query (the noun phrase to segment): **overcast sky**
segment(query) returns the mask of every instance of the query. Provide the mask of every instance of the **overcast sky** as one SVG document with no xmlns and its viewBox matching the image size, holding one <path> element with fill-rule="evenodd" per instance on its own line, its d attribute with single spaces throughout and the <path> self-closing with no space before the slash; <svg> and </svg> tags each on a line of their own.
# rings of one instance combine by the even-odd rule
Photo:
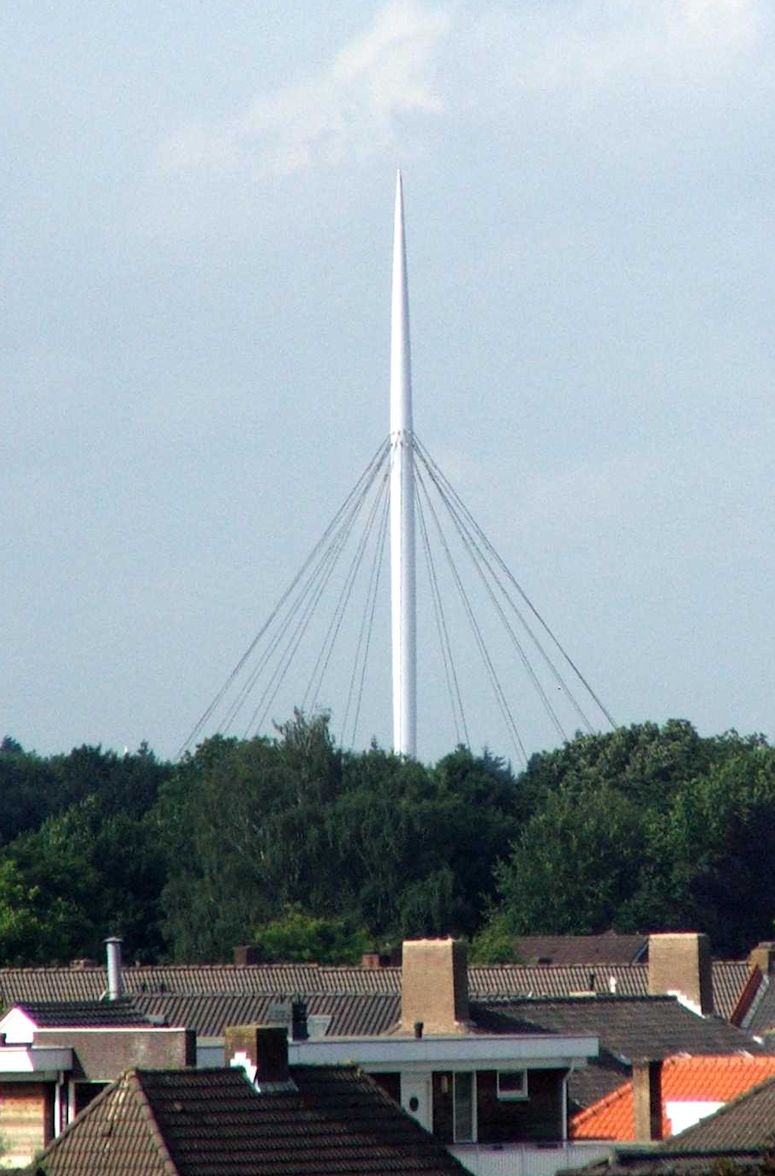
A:
<svg viewBox="0 0 775 1176">
<path fill-rule="evenodd" d="M 87 742 L 174 754 L 387 432 L 391 221 L 395 168 L 405 171 L 416 430 L 619 723 L 687 717 L 705 734 L 732 728 L 775 734 L 773 311 L 774 6 L 764 0 L 260 0 L 211 5 L 187 0 L 7 0 L 0 6 L 2 149 L 2 384 L 5 409 L 0 451 L 2 565 L 0 731 L 45 754 Z M 454 744 L 438 668 L 420 661 L 419 754 L 432 759 Z M 379 672 L 370 686 L 359 743 L 390 742 L 390 699 Z M 470 742 L 510 755 L 482 692 L 471 705 Z M 553 733 L 525 728 L 529 750 L 552 744 Z M 387 664 L 383 622 L 375 630 L 377 666 Z M 323 700 L 337 716 L 340 692 Z"/>
</svg>

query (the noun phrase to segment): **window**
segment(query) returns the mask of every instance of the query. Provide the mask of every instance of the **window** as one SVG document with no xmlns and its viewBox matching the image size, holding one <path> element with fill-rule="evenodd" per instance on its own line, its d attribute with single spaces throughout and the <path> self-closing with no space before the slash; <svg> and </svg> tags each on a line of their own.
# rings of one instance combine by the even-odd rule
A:
<svg viewBox="0 0 775 1176">
<path fill-rule="evenodd" d="M 72 1117 L 76 1114 L 80 1114 L 92 1101 L 109 1083 L 104 1082 L 94 1081 L 84 1082 L 80 1081 L 75 1083 L 74 1088 L 74 1092 L 75 1096 Z"/>
<path fill-rule="evenodd" d="M 454 1120 L 453 1125 L 453 1136 L 455 1142 L 475 1142 L 475 1085 L 473 1072 L 455 1072 L 454 1076 L 453 1097 Z"/>
<path fill-rule="evenodd" d="M 510 1070 L 508 1071 L 499 1071 L 497 1075 L 497 1097 L 501 1100 L 523 1100 L 528 1098 L 527 1070 Z"/>
</svg>

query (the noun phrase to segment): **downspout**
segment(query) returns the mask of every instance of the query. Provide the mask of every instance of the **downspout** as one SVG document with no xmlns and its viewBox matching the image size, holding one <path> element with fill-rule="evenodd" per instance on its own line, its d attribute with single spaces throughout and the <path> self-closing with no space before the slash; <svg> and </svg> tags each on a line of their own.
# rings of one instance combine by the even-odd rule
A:
<svg viewBox="0 0 775 1176">
<path fill-rule="evenodd" d="M 66 1118 L 64 1114 L 64 1104 L 62 1096 L 65 1083 L 65 1071 L 58 1071 L 54 1094 L 54 1139 L 60 1135 L 67 1125 Z"/>
<path fill-rule="evenodd" d="M 568 1140 L 568 1089 L 570 1077 L 575 1067 L 573 1061 L 563 1078 L 562 1091 L 561 1124 L 562 1139 L 563 1144 L 567 1146 Z"/>
</svg>

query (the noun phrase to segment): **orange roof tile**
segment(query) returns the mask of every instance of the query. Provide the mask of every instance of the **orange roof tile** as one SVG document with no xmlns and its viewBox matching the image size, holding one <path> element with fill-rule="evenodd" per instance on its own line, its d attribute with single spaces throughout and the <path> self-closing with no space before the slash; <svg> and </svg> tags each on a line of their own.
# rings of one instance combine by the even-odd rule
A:
<svg viewBox="0 0 775 1176">
<path fill-rule="evenodd" d="M 775 1075 L 775 1057 L 740 1054 L 723 1056 L 676 1055 L 665 1060 L 662 1071 L 662 1100 L 663 1138 L 670 1136 L 670 1123 L 666 1111 L 666 1103 L 683 1101 L 726 1103 L 767 1078 Z M 628 1081 L 571 1118 L 569 1135 L 575 1139 L 608 1139 L 626 1141 L 634 1139 L 633 1082 Z"/>
</svg>

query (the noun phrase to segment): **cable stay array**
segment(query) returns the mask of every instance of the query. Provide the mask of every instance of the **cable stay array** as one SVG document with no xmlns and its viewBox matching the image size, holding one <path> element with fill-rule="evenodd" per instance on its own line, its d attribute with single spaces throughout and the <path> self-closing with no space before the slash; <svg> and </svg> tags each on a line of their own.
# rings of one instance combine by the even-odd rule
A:
<svg viewBox="0 0 775 1176">
<path fill-rule="evenodd" d="M 489 710 L 495 709 L 519 765 L 541 744 L 531 726 L 539 712 L 553 736 L 565 742 L 578 729 L 591 733 L 597 725 L 615 725 L 612 716 L 424 446 L 412 435 L 416 516 L 419 542 L 418 587 L 424 611 L 417 620 L 422 633 L 423 675 L 437 673 L 439 660 L 455 744 L 482 744 L 468 691 L 475 689 L 479 706 L 483 693 L 474 680 L 485 683 Z M 181 755 L 210 734 L 249 736 L 265 733 L 277 717 L 281 691 L 293 688 L 292 705 L 308 713 L 327 710 L 341 746 L 353 747 L 363 740 L 364 700 L 373 694 L 369 685 L 375 664 L 384 673 L 387 651 L 374 652 L 381 618 L 386 611 L 380 600 L 389 525 L 391 446 L 388 438 L 379 447 L 301 567 L 180 748 Z M 428 598 L 421 592 L 423 569 Z"/>
</svg>

